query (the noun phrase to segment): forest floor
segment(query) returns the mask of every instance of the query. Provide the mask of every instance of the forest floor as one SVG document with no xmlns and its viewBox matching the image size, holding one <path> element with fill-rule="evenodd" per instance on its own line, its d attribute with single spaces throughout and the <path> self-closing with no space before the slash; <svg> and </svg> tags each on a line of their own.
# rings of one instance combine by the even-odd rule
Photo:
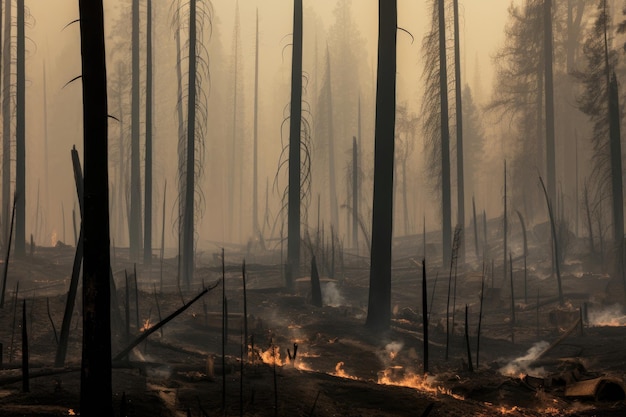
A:
<svg viewBox="0 0 626 417">
<path fill-rule="evenodd" d="M 227 249 L 225 289 L 228 302 L 228 338 L 222 360 L 222 286 L 218 286 L 132 351 L 127 360 L 114 363 L 113 384 L 115 416 L 412 416 L 624 416 L 623 382 L 626 375 L 626 318 L 617 302 L 623 299 L 624 290 L 584 256 L 584 241 L 571 241 L 562 274 L 565 304 L 559 307 L 556 280 L 551 273 L 549 251 L 530 240 L 527 277 L 524 281 L 523 257 L 513 258 L 515 320 L 512 326 L 510 278 L 504 279 L 501 263 L 493 272 L 487 267 L 479 359 L 476 364 L 477 332 L 483 266 L 468 248 L 465 267 L 457 270 L 456 292 L 453 269 L 449 322 L 450 333 L 446 335 L 446 312 L 450 267 L 435 268 L 438 259 L 432 246 L 425 249 L 432 262 L 428 269 L 430 314 L 429 373 L 424 377 L 423 332 L 421 312 L 421 269 L 417 246 L 402 239 L 395 239 L 391 329 L 381 334 L 366 329 L 369 276 L 368 259 L 347 253 L 337 261 L 333 280 L 327 277 L 331 257 L 319 257 L 325 305 L 320 308 L 311 306 L 309 276 L 297 280 L 294 292 L 285 291 L 278 254 L 253 254 Z M 3 345 L 3 365 L 0 374 L 0 416 L 62 416 L 79 414 L 81 323 L 80 318 L 80 290 L 72 322 L 66 368 L 53 368 L 69 279 L 75 248 L 65 247 L 37 248 L 33 254 L 10 263 L 5 306 L 0 312 L 0 341 Z M 130 274 L 129 337 L 125 329 L 126 281 L 124 271 L 133 272 L 125 251 L 118 249 L 113 265 L 121 321 L 113 317 L 113 355 L 144 330 L 164 318 L 201 291 L 222 278 L 219 254 L 201 254 L 194 281 L 189 290 L 178 291 L 175 259 L 165 259 L 163 273 L 156 257 L 151 267 L 138 265 L 138 310 Z M 21 302 L 26 299 L 30 357 L 30 392 L 21 392 Z M 242 349 L 243 332 L 241 259 L 247 259 L 248 350 Z M 570 392 L 577 382 L 596 378 L 612 383 L 606 390 L 592 390 L 591 395 L 574 395 Z M 464 333 L 465 305 L 469 313 L 469 341 L 474 371 L 470 371 Z M 583 327 L 578 323 L 584 303 L 588 306 Z M 513 252 L 519 253 L 519 243 L 513 243 Z M 19 293 L 15 302 L 15 287 L 19 280 Z M 561 338 L 548 353 L 539 355 Z M 296 343 L 296 361 L 290 359 Z M 450 342 L 446 361 L 446 339 Z"/>
</svg>

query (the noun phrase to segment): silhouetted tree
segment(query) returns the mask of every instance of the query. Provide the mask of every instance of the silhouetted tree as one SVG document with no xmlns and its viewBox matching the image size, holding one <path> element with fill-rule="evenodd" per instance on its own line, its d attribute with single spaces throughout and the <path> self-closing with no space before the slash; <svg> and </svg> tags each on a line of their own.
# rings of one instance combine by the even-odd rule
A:
<svg viewBox="0 0 626 417">
<path fill-rule="evenodd" d="M 366 323 L 368 327 L 377 330 L 386 329 L 390 326 L 391 312 L 391 263 L 393 216 L 393 187 L 396 92 L 396 48 L 397 26 L 397 0 L 379 0 L 379 23 L 376 108 L 374 184 L 372 227 L 372 240 L 368 313 Z"/>
<path fill-rule="evenodd" d="M 296 278 L 299 272 L 300 254 L 300 234 L 301 212 L 300 208 L 301 186 L 301 155 L 302 107 L 302 43 L 303 29 L 302 0 L 294 0 L 293 29 L 293 42 L 291 84 L 289 143 L 289 160 L 288 175 L 289 179 L 288 194 L 288 267 L 292 278 Z"/>
<path fill-rule="evenodd" d="M 450 172 L 450 145 L 448 89 L 446 40 L 446 28 L 444 0 L 432 0 L 431 29 L 424 39 L 422 47 L 425 59 L 424 74 L 426 86 L 424 94 L 423 108 L 424 120 L 423 126 L 427 153 L 427 169 L 429 178 L 434 191 L 439 194 L 442 213 L 442 235 L 443 265 L 449 264 L 451 256 L 451 195 Z"/>
<path fill-rule="evenodd" d="M 83 336 L 80 407 L 81 414 L 87 416 L 113 416 L 112 401 L 111 361 L 110 296 L 110 281 L 108 179 L 106 60 L 104 41 L 104 21 L 102 0 L 79 0 L 82 70 L 84 149 L 84 189 L 85 193 L 84 206 L 85 212 L 83 222 L 85 237 L 83 272 Z"/>
<path fill-rule="evenodd" d="M 4 15 L 4 26 L 2 58 L 2 109 L 3 129 L 2 182 L 2 239 L 4 244 L 7 244 L 9 233 L 9 223 L 7 220 L 11 215 L 11 109 L 11 70 L 12 66 L 11 29 L 12 25 L 11 12 L 11 0 L 5 0 Z"/>
<path fill-rule="evenodd" d="M 193 279 L 194 263 L 195 217 L 201 215 L 202 204 L 196 198 L 202 199 L 202 194 L 197 180 L 201 175 L 203 169 L 207 100 L 203 87 L 203 80 L 208 81 L 208 58 L 205 54 L 206 50 L 202 44 L 204 24 L 210 24 L 212 13 L 210 1 L 203 1 L 190 0 L 175 11 L 174 20 L 175 29 L 186 29 L 188 33 L 188 40 L 182 48 L 186 49 L 187 66 L 187 85 L 181 91 L 185 96 L 179 97 L 179 106 L 186 101 L 186 122 L 178 131 L 183 134 L 179 139 L 179 210 L 180 216 L 179 223 L 180 274 L 187 290 Z"/>
<path fill-rule="evenodd" d="M 146 126 L 145 151 L 145 163 L 144 167 L 145 171 L 144 200 L 145 209 L 144 220 L 144 263 L 150 265 L 152 258 L 152 160 L 153 154 L 152 135 L 153 127 L 152 114 L 153 96 L 152 41 L 152 0 L 147 0 L 146 18 L 147 22 L 146 31 L 146 96 L 145 119 Z"/>
<path fill-rule="evenodd" d="M 15 255 L 19 257 L 25 255 L 25 236 L 26 196 L 25 171 L 26 157 L 25 148 L 26 144 L 25 137 L 25 131 L 26 127 L 25 120 L 25 85 L 26 81 L 25 70 L 25 17 L 24 0 L 17 0 L 17 31 L 16 44 L 17 46 L 16 55 L 16 149 L 15 153 L 16 161 L 15 187 L 18 197 L 16 209 L 15 226 Z"/>
<path fill-rule="evenodd" d="M 131 145 L 130 156 L 131 160 L 130 177 L 130 203 L 129 232 L 130 256 L 131 260 L 137 260 L 141 252 L 142 228 L 142 214 L 140 164 L 140 56 L 139 58 L 140 50 L 140 31 L 139 0 L 132 0 L 132 29 L 131 48 L 132 52 L 131 69 L 132 86 L 131 117 Z"/>
<path fill-rule="evenodd" d="M 611 79 L 617 63 L 617 54 L 610 46 L 610 17 L 605 1 L 597 5 L 597 14 L 593 25 L 586 34 L 583 49 L 583 55 L 586 66 L 576 74 L 584 89 L 578 101 L 579 109 L 587 115 L 593 126 L 591 137 L 592 150 L 591 161 L 592 167 L 590 179 L 596 194 L 591 197 L 586 193 L 587 206 L 593 206 L 606 198 L 610 199 L 612 209 L 611 214 L 615 249 L 621 249 L 623 237 L 623 207 L 620 140 L 619 135 L 619 124 L 620 116 L 616 81 Z M 601 206 L 596 215 L 602 217 Z M 603 232 L 599 229 L 598 234 Z"/>
</svg>

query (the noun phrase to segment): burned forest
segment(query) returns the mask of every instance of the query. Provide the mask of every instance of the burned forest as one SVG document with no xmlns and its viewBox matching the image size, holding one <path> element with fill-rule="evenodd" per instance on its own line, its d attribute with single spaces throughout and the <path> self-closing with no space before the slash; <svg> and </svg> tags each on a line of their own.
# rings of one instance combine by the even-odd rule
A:
<svg viewBox="0 0 626 417">
<path fill-rule="evenodd" d="M 390 416 L 624 416 L 626 411 L 626 240 L 624 228 L 624 149 L 621 133 L 626 120 L 626 0 L 54 0 L 0 0 L 0 181 L 0 416 L 171 417 L 246 416 Z"/>
</svg>

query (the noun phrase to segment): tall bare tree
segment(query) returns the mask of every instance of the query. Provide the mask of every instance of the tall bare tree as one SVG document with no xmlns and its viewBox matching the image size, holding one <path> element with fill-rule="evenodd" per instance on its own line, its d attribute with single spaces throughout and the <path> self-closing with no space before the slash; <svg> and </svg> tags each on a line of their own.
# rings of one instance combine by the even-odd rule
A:
<svg viewBox="0 0 626 417">
<path fill-rule="evenodd" d="M 140 46 L 139 42 L 140 36 L 140 31 L 139 0 L 132 0 L 132 25 L 131 48 L 132 52 L 131 67 L 132 88 L 131 131 L 131 144 L 130 197 L 129 236 L 130 253 L 131 260 L 137 260 L 141 252 L 142 226 L 142 213 L 140 167 L 140 55 Z"/>
<path fill-rule="evenodd" d="M 152 182 L 153 132 L 153 121 L 152 117 L 153 103 L 153 78 L 152 29 L 152 0 L 147 0 L 147 4 L 146 17 L 147 21 L 146 34 L 146 92 L 145 121 L 146 125 L 145 152 L 145 174 L 144 197 L 145 212 L 144 217 L 144 264 L 150 265 L 152 258 Z"/>
<path fill-rule="evenodd" d="M 11 43 L 12 13 L 11 0 L 5 0 L 4 15 L 4 26 L 2 58 L 2 103 L 3 137 L 2 176 L 2 239 L 5 244 L 8 240 L 9 232 L 9 223 L 7 220 L 11 215 L 11 112 L 11 72 L 12 52 Z"/>
<path fill-rule="evenodd" d="M 85 195 L 84 206 L 85 210 L 83 222 L 85 237 L 83 272 L 83 336 L 80 407 L 82 416 L 113 416 L 112 393 L 110 306 L 110 261 L 108 183 L 108 132 L 106 66 L 104 35 L 104 21 L 102 0 L 79 0 L 82 71 L 84 147 L 84 187 Z"/>
<path fill-rule="evenodd" d="M 291 84 L 290 118 L 289 141 L 289 169 L 288 202 L 288 265 L 292 279 L 299 275 L 300 254 L 300 235 L 301 213 L 300 207 L 301 187 L 300 177 L 301 163 L 302 98 L 302 47 L 303 31 L 302 0 L 294 0 L 293 29 L 293 42 Z"/>
<path fill-rule="evenodd" d="M 16 206 L 15 229 L 15 256 L 23 256 L 25 253 L 25 247 L 26 185 L 25 181 L 26 169 L 25 171 L 26 158 L 25 145 L 26 147 L 25 134 L 26 125 L 25 120 L 25 86 L 26 82 L 25 71 L 25 17 L 24 0 L 17 0 L 17 6 L 16 69 L 17 78 L 16 83 L 16 172 L 15 181 L 16 193 L 18 197 Z"/>
<path fill-rule="evenodd" d="M 371 258 L 368 312 L 366 326 L 376 330 L 389 329 L 391 315 L 391 269 L 393 214 L 393 187 L 396 90 L 396 49 L 397 27 L 397 0 L 379 0 L 378 72 L 377 76 L 374 179 Z"/>
<path fill-rule="evenodd" d="M 449 265 L 451 257 L 451 195 L 449 114 L 446 39 L 446 26 L 444 0 L 432 0 L 431 29 L 424 40 L 423 45 L 425 59 L 424 74 L 426 88 L 424 93 L 423 112 L 425 118 L 423 126 L 428 156 L 428 173 L 433 190 L 438 193 L 440 197 L 442 216 L 442 237 L 443 265 Z"/>
<path fill-rule="evenodd" d="M 186 121 L 183 126 L 179 126 L 179 131 L 182 135 L 179 139 L 179 220 L 180 274 L 187 290 L 193 280 L 194 265 L 195 225 L 196 216 L 200 217 L 202 213 L 201 201 L 195 201 L 203 195 L 197 180 L 202 175 L 203 167 L 207 111 L 207 99 L 202 81 L 208 79 L 208 58 L 205 54 L 206 50 L 202 44 L 204 24 L 210 24 L 212 13 L 212 5 L 207 1 L 190 0 L 177 9 L 174 18 L 174 28 L 181 29 L 184 25 L 188 32 L 188 39 L 183 48 L 187 48 L 187 83 L 180 93 L 187 95 L 179 97 L 179 106 L 186 102 Z M 183 111 L 179 109 L 179 115 Z"/>
</svg>

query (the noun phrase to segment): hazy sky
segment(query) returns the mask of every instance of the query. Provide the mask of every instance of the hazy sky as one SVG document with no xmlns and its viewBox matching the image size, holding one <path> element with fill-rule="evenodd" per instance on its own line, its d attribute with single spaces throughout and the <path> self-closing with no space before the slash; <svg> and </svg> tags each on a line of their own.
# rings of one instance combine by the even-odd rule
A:
<svg viewBox="0 0 626 417">
<path fill-rule="evenodd" d="M 28 192 L 32 197 L 26 208 L 34 218 L 34 203 L 37 183 L 41 181 L 42 190 L 48 184 L 52 193 L 50 197 L 50 218 L 60 219 L 60 203 L 65 201 L 66 229 L 69 236 L 71 229 L 71 202 L 75 201 L 69 153 L 72 143 L 82 150 L 82 136 L 80 106 L 80 86 L 78 82 L 65 86 L 68 81 L 81 74 L 77 24 L 65 27 L 69 23 L 78 18 L 78 0 L 25 0 L 33 16 L 33 26 L 27 29 L 29 55 L 27 61 L 27 150 L 33 159 L 27 177 Z M 493 74 L 491 56 L 504 40 L 502 34 L 510 2 L 505 0 L 461 0 L 462 57 L 464 61 L 464 82 L 475 83 L 476 60 L 480 65 L 480 76 L 484 96 L 490 93 L 490 79 Z M 274 55 L 263 58 L 261 75 L 268 91 L 272 91 L 272 85 L 276 80 L 288 77 L 288 67 L 282 63 L 289 58 L 289 50 L 279 53 L 289 42 L 288 36 L 292 30 L 292 2 L 287 0 L 239 0 L 241 25 L 242 53 L 245 59 L 250 60 L 254 52 L 254 16 L 258 7 L 261 32 L 261 47 L 275 47 Z M 413 35 L 414 41 L 403 31 L 398 32 L 398 101 L 406 102 L 417 111 L 421 96 L 421 45 L 423 36 L 428 30 L 430 1 L 398 0 L 399 12 L 398 25 Z M 361 35 L 367 42 L 367 59 L 375 69 L 377 32 L 377 0 L 352 0 L 352 9 Z M 231 51 L 230 41 L 233 31 L 235 0 L 213 0 L 214 8 L 225 51 Z M 41 140 L 44 131 L 42 94 L 43 64 L 46 60 L 48 95 L 48 135 L 50 143 L 49 162 L 51 174 L 45 179 Z M 304 8 L 315 11 L 327 29 L 333 23 L 336 0 L 304 0 Z M 118 0 L 104 0 L 107 29 L 116 17 L 123 3 Z M 167 114 L 173 118 L 175 97 L 160 97 L 157 105 L 173 107 Z M 173 38 L 169 28 L 162 25 L 156 38 Z M 277 161 L 263 161 L 268 169 L 275 169 Z M 63 236 L 56 220 L 58 239 Z M 165 166 L 166 177 L 174 168 Z M 279 99 L 281 108 L 289 98 Z M 248 63 L 246 70 L 251 71 L 253 66 Z"/>
</svg>

